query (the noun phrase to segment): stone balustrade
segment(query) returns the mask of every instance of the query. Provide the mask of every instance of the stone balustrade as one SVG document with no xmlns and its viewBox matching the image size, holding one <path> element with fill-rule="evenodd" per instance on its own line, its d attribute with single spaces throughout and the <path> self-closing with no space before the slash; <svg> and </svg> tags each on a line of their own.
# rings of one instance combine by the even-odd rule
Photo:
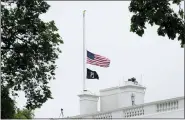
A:
<svg viewBox="0 0 185 120">
<path fill-rule="evenodd" d="M 87 119 L 88 118 L 92 120 L 94 119 L 95 120 L 100 119 L 104 119 L 108 120 L 116 118 L 137 118 L 137 117 L 141 118 L 145 116 L 145 115 L 149 117 L 150 119 L 150 115 L 153 115 L 163 113 L 163 116 L 165 112 L 168 112 L 168 114 L 170 114 L 169 112 L 178 111 L 179 110 L 184 111 L 184 97 L 179 97 L 177 98 L 169 99 L 165 100 L 148 103 L 147 103 L 140 105 L 136 105 L 123 108 L 120 108 L 115 110 L 104 112 L 98 112 L 93 114 L 85 115 L 81 115 L 68 118 L 68 119 L 73 118 L 78 118 L 78 120 L 83 120 L 83 118 Z M 180 117 L 178 113 L 178 116 L 174 116 L 174 118 L 184 118 L 184 114 L 181 116 Z M 165 118 L 168 118 L 168 115 L 166 114 L 167 117 Z"/>
<path fill-rule="evenodd" d="M 173 100 L 175 101 L 169 101 L 160 103 L 156 105 L 157 107 L 157 112 L 170 111 L 171 110 L 178 109 L 178 100 Z"/>
</svg>

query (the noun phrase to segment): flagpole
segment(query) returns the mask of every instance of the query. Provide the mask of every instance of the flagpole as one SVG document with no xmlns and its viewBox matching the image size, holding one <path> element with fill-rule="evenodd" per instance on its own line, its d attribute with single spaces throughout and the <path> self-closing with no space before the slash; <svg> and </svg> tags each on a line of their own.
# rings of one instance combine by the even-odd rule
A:
<svg viewBox="0 0 185 120">
<path fill-rule="evenodd" d="M 85 87 L 86 83 L 85 84 L 86 80 L 86 70 L 87 72 L 86 67 L 86 61 L 87 55 L 85 54 L 87 54 L 86 50 L 86 46 L 85 35 L 85 14 L 86 10 L 84 10 L 83 13 L 83 91 L 87 90 L 86 89 L 86 85 Z"/>
</svg>

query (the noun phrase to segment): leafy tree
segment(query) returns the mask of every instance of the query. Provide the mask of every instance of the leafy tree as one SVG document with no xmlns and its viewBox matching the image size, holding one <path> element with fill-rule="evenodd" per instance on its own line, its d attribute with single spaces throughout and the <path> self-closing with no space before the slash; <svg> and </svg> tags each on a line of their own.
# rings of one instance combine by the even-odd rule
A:
<svg viewBox="0 0 185 120">
<path fill-rule="evenodd" d="M 14 118 L 15 110 L 15 101 L 11 99 L 9 95 L 9 91 L 8 88 L 7 88 L 3 86 L 1 88 L 1 118 L 3 119 L 10 118 L 8 119 L 13 119 Z"/>
<path fill-rule="evenodd" d="M 14 116 L 14 119 L 33 119 L 34 118 L 34 114 L 32 110 L 24 109 L 21 110 L 19 109 L 18 108 Z"/>
<path fill-rule="evenodd" d="M 167 35 L 169 38 L 170 39 L 174 40 L 176 37 L 181 42 L 181 46 L 182 48 L 185 43 L 185 29 L 184 12 L 182 8 L 180 6 L 181 0 L 173 0 L 173 2 L 171 3 L 179 5 L 179 9 L 178 13 L 174 12 L 175 11 L 171 8 L 170 7 L 170 0 L 131 0 L 130 6 L 129 7 L 129 11 L 133 13 L 133 15 L 131 19 L 131 26 L 130 31 L 135 33 L 140 36 L 144 35 L 144 31 L 146 28 L 145 24 L 148 23 L 152 26 L 155 24 L 155 25 L 159 26 L 157 32 L 159 36 L 163 36 Z"/>
<path fill-rule="evenodd" d="M 58 57 L 58 55 L 61 51 L 58 46 L 63 43 L 63 42 L 60 36 L 57 32 L 58 30 L 55 25 L 54 21 L 46 22 L 42 21 L 39 17 L 41 14 L 46 13 L 50 6 L 43 0 L 14 0 L 10 3 L 5 0 L 2 0 L 1 3 L 1 88 L 7 88 L 7 92 L 5 96 L 9 94 L 17 97 L 17 91 L 24 91 L 27 99 L 26 108 L 33 109 L 41 107 L 47 100 L 52 98 L 51 92 L 48 83 L 51 80 L 55 79 L 55 72 L 56 66 L 55 61 Z M 11 99 L 7 99 L 6 103 L 10 104 L 12 101 Z"/>
</svg>

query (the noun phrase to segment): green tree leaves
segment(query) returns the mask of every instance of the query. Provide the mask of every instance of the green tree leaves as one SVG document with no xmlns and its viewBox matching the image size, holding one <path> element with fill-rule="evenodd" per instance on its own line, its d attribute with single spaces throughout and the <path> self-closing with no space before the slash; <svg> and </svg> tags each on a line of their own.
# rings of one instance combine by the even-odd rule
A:
<svg viewBox="0 0 185 120">
<path fill-rule="evenodd" d="M 43 103 L 52 98 L 50 89 L 48 85 L 48 81 L 55 79 L 55 72 L 56 66 L 55 61 L 58 57 L 58 56 L 61 51 L 58 46 L 63 43 L 62 39 L 58 33 L 58 29 L 55 25 L 54 21 L 47 22 L 43 22 L 39 17 L 40 14 L 46 13 L 49 8 L 49 6 L 45 1 L 41 0 L 13 0 L 15 1 L 7 6 L 1 4 L 1 17 L 2 15 L 1 24 L 2 35 L 1 40 L 1 71 L 2 86 L 9 89 L 14 91 L 15 94 L 18 91 L 24 91 L 27 102 L 26 107 L 29 109 L 33 109 L 41 107 Z M 6 3 L 5 0 L 0 3 Z M 14 7 L 11 5 L 15 4 Z M 17 95 L 12 93 L 11 93 L 13 95 Z"/>
<path fill-rule="evenodd" d="M 13 119 L 14 118 L 15 110 L 15 101 L 10 98 L 9 93 L 9 89 L 3 86 L 1 86 L 1 118 L 4 119 L 8 119 L 6 118 Z"/>
<path fill-rule="evenodd" d="M 19 109 L 18 108 L 14 116 L 14 119 L 33 119 L 34 118 L 34 114 L 32 110 L 29 110 L 24 108 L 24 109 L 21 110 Z"/>
<path fill-rule="evenodd" d="M 145 24 L 148 23 L 152 26 L 154 25 L 154 24 L 159 26 L 157 32 L 159 36 L 163 36 L 167 35 L 169 38 L 170 39 L 175 40 L 173 39 L 178 38 L 179 41 L 181 41 L 181 46 L 182 48 L 185 43 L 185 34 L 184 36 L 185 30 L 185 26 L 184 15 L 184 11 L 179 6 L 179 11 L 180 12 L 176 13 L 174 11 L 170 6 L 169 0 L 131 0 L 130 6 L 129 7 L 129 11 L 134 13 L 134 14 L 131 19 L 131 24 L 130 31 L 133 32 L 134 32 L 140 36 L 144 35 L 144 31 L 146 28 Z M 173 4 L 176 4 L 180 6 L 180 0 L 173 0 Z"/>
</svg>

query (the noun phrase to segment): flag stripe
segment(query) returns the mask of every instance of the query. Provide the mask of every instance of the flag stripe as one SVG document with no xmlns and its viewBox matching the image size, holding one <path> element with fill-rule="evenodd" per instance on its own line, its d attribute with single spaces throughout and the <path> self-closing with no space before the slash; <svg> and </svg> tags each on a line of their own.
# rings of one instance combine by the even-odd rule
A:
<svg viewBox="0 0 185 120">
<path fill-rule="evenodd" d="M 103 60 L 97 59 L 96 62 L 100 62 L 109 63 L 111 62 L 107 60 Z M 96 61 L 94 60 L 87 58 L 89 61 Z"/>
<path fill-rule="evenodd" d="M 92 63 L 89 62 L 88 64 L 96 65 L 101 66 L 109 67 L 109 65 L 105 64 L 94 63 L 90 62 Z"/>
<path fill-rule="evenodd" d="M 110 64 L 110 62 L 104 61 L 96 61 L 88 59 L 87 62 L 92 63 L 105 64 Z"/>
<path fill-rule="evenodd" d="M 99 64 L 100 65 L 109 66 L 109 64 L 99 63 L 89 61 L 88 64 L 98 65 Z"/>
<path fill-rule="evenodd" d="M 90 64 L 95 65 L 103 67 L 109 67 L 110 62 L 100 62 L 89 59 L 88 58 L 87 63 Z"/>
<path fill-rule="evenodd" d="M 103 62 L 105 61 L 101 62 L 103 61 L 96 61 L 89 59 L 87 59 L 87 62 L 92 63 L 90 62 L 94 63 L 98 63 L 101 64 L 101 63 L 105 64 L 109 64 L 111 63 L 107 61 Z"/>
</svg>

